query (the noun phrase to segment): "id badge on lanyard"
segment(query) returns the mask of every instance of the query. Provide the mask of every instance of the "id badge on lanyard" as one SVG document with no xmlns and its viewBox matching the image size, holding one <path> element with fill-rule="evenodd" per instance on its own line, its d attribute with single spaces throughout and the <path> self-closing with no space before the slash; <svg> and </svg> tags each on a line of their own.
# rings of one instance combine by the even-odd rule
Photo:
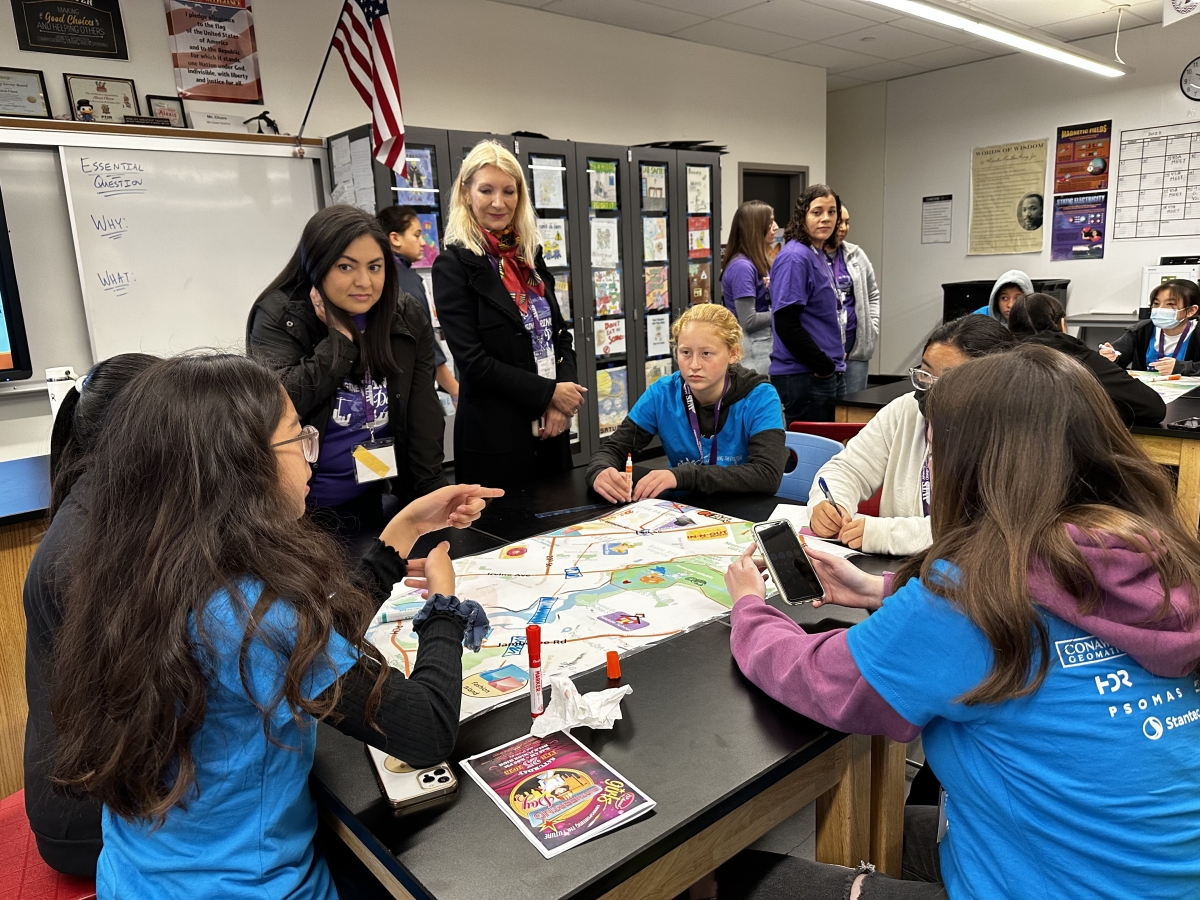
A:
<svg viewBox="0 0 1200 900">
<path fill-rule="evenodd" d="M 359 385 L 364 404 L 364 411 L 372 440 L 353 446 L 352 453 L 355 466 L 355 480 L 359 485 L 398 476 L 394 443 L 391 438 L 375 439 L 375 410 L 368 391 Z M 363 381 L 368 384 L 372 383 L 369 371 L 365 371 Z"/>
<path fill-rule="evenodd" d="M 848 312 L 845 302 L 846 292 L 840 289 L 835 278 L 833 264 L 825 254 L 815 248 L 811 248 L 816 255 L 823 260 L 831 288 L 835 294 L 838 323 L 841 343 L 845 351 L 846 330 L 848 321 Z"/>
</svg>

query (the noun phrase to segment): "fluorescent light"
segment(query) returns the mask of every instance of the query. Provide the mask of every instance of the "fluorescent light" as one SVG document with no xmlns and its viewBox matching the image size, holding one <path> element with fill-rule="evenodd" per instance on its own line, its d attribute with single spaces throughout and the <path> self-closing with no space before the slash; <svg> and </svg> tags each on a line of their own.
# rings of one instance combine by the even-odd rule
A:
<svg viewBox="0 0 1200 900">
<path fill-rule="evenodd" d="M 1064 47 L 1032 39 L 994 25 L 938 7 L 913 0 L 863 0 L 947 27 L 956 29 L 1030 53 L 1107 77 L 1117 77 L 1126 74 L 1126 70 L 1080 54 Z"/>
</svg>

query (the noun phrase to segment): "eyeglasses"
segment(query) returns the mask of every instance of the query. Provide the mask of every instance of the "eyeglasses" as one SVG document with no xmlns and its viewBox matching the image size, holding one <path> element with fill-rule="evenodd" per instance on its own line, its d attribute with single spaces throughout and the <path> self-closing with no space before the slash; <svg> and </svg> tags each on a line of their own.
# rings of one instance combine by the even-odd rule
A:
<svg viewBox="0 0 1200 900">
<path fill-rule="evenodd" d="M 915 388 L 922 391 L 929 390 L 938 380 L 940 376 L 934 375 L 919 367 L 912 367 L 908 371 L 911 382 Z"/>
<path fill-rule="evenodd" d="M 301 447 L 305 458 L 308 463 L 317 463 L 319 452 L 319 433 L 316 427 L 309 425 L 303 427 L 298 436 L 275 443 L 269 446 L 276 448 L 296 442 L 301 442 Z"/>
</svg>

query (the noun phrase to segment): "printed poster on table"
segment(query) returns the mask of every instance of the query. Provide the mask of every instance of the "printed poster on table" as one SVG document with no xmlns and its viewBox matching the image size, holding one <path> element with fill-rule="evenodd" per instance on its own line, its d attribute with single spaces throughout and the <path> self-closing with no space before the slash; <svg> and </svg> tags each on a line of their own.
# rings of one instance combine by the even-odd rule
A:
<svg viewBox="0 0 1200 900">
<path fill-rule="evenodd" d="M 625 365 L 597 370 L 596 385 L 598 409 L 599 437 L 603 438 L 613 433 L 628 414 L 627 370 Z"/>
<path fill-rule="evenodd" d="M 708 166 L 686 166 L 687 214 L 711 214 L 711 204 L 710 171 Z"/>
<path fill-rule="evenodd" d="M 1042 139 L 977 148 L 972 153 L 970 218 L 968 255 L 987 255 L 1040 252 L 1044 243 L 1043 216 L 1048 140 Z"/>
<path fill-rule="evenodd" d="M 422 248 L 423 256 L 412 264 L 414 268 L 422 268 L 431 267 L 440 250 L 437 214 L 418 214 L 417 218 L 421 227 L 423 243 Z"/>
<path fill-rule="evenodd" d="M 591 160 L 588 167 L 590 208 L 595 209 L 617 209 L 616 163 Z"/>
<path fill-rule="evenodd" d="M 1113 123 L 1109 120 L 1058 128 L 1054 178 L 1054 194 L 1107 190 L 1108 186 Z"/>
<path fill-rule="evenodd" d="M 549 267 L 567 266 L 566 231 L 566 220 L 561 218 L 538 219 L 538 229 L 543 252 L 543 261 Z"/>
<path fill-rule="evenodd" d="M 432 151 L 427 148 L 417 148 L 405 147 L 405 157 L 407 177 L 395 172 L 396 205 L 438 206 L 438 199 L 433 176 Z"/>
<path fill-rule="evenodd" d="M 662 165 L 643 164 L 641 166 L 641 183 L 642 209 L 646 211 L 663 211 L 667 210 L 666 187 L 666 167 Z"/>
<path fill-rule="evenodd" d="M 1057 261 L 1087 259 L 1102 259 L 1104 255 L 1107 192 L 1055 197 L 1051 241 L 1051 259 Z"/>
<path fill-rule="evenodd" d="M 648 387 L 660 378 L 672 375 L 672 361 L 669 357 L 664 359 L 646 360 L 645 367 L 646 386 Z"/>
<path fill-rule="evenodd" d="M 529 167 L 532 174 L 533 188 L 533 205 L 539 209 L 565 209 L 563 186 L 564 165 L 559 157 L 541 157 L 531 155 Z"/>
<path fill-rule="evenodd" d="M 670 334 L 671 326 L 669 312 L 645 316 L 647 340 L 646 356 L 660 356 L 670 354 Z"/>
<path fill-rule="evenodd" d="M 647 216 L 642 218 L 643 228 L 643 260 L 648 261 L 664 261 L 668 258 L 667 247 L 667 218 L 659 216 L 651 217 Z"/>
<path fill-rule="evenodd" d="M 705 216 L 688 217 L 688 244 L 689 258 L 708 258 L 712 256 L 710 234 L 710 218 Z"/>
<path fill-rule="evenodd" d="M 594 328 L 595 350 L 597 357 L 624 354 L 626 350 L 626 338 L 625 319 L 594 320 Z"/>
<path fill-rule="evenodd" d="M 596 316 L 620 315 L 623 311 L 619 270 L 610 269 L 601 269 L 593 272 L 593 282 Z"/>
<path fill-rule="evenodd" d="M 559 731 L 542 738 L 529 735 L 463 761 L 463 769 L 547 859 L 641 816 L 654 809 L 654 802 L 567 733 Z"/>
<path fill-rule="evenodd" d="M 644 268 L 645 291 L 645 309 L 650 310 L 665 310 L 669 308 L 668 266 L 648 266 Z"/>
<path fill-rule="evenodd" d="M 250 0 L 216 0 L 212 3 L 193 0 L 167 0 L 168 35 L 178 93 L 183 99 L 251 103 L 263 103 Z"/>
<path fill-rule="evenodd" d="M 593 218 L 589 219 L 591 224 L 591 266 L 596 267 L 615 267 L 620 264 L 619 253 L 619 220 L 610 218 Z"/>
<path fill-rule="evenodd" d="M 11 0 L 19 50 L 26 51 L 125 60 L 129 59 L 119 0 Z"/>
</svg>

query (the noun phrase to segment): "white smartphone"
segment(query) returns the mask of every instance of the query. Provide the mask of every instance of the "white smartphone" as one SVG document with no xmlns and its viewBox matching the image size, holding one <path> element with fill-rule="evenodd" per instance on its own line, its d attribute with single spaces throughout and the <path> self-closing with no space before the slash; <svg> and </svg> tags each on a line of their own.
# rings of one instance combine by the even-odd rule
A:
<svg viewBox="0 0 1200 900">
<path fill-rule="evenodd" d="M 401 809 L 454 793 L 459 785 L 448 762 L 424 769 L 415 769 L 406 763 L 375 748 L 365 745 L 372 762 L 381 791 L 394 809 Z"/>
<path fill-rule="evenodd" d="M 792 525 L 785 521 L 771 521 L 754 525 L 752 530 L 762 553 L 766 566 L 777 589 L 784 602 L 793 605 L 824 599 L 825 590 Z"/>
</svg>

